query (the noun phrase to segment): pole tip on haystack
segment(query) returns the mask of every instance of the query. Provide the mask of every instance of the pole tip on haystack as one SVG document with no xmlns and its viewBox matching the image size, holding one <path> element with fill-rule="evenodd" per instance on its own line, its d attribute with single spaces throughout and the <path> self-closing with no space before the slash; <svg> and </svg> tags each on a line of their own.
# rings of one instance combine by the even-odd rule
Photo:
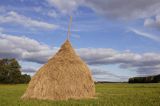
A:
<svg viewBox="0 0 160 106">
<path fill-rule="evenodd" d="M 70 27 L 71 29 L 72 20 L 72 16 L 70 16 L 70 21 L 68 27 L 67 40 L 68 42 L 71 34 Z"/>
</svg>

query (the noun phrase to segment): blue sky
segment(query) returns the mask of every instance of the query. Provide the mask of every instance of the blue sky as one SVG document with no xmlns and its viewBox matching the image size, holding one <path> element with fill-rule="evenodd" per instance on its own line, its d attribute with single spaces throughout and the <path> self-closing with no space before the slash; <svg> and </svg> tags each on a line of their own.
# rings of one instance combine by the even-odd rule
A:
<svg viewBox="0 0 160 106">
<path fill-rule="evenodd" d="M 62 43 L 65 41 L 67 33 L 69 18 L 71 14 L 73 19 L 71 30 L 71 42 L 76 51 L 89 66 L 92 71 L 93 76 L 95 80 L 116 81 L 127 81 L 128 77 L 160 74 L 160 2 L 157 0 L 136 0 L 132 1 L 126 0 L 78 0 L 40 0 L 42 1 L 34 0 L 4 0 L 0 2 L 0 58 L 17 58 L 22 66 L 23 73 L 31 74 L 32 75 L 51 57 L 56 53 Z"/>
</svg>

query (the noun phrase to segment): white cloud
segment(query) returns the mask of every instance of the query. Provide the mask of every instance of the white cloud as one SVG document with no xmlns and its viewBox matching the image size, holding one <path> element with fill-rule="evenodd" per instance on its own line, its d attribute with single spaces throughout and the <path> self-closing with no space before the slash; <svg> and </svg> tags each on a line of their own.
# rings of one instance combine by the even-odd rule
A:
<svg viewBox="0 0 160 106">
<path fill-rule="evenodd" d="M 145 19 L 144 24 L 144 26 L 149 27 L 147 26 L 151 27 L 152 25 L 152 27 L 156 25 L 154 25 L 155 23 L 155 21 L 153 19 L 149 18 L 147 19 Z"/>
<path fill-rule="evenodd" d="M 20 60 L 29 61 L 35 62 L 42 63 L 46 62 L 51 55 L 52 54 L 54 53 L 52 48 L 47 45 L 41 43 L 33 39 L 28 38 L 24 36 L 16 36 L 4 34 L 0 33 L 0 43 L 1 41 L 0 50 L 0 57 L 3 58 L 16 58 Z"/>
<path fill-rule="evenodd" d="M 160 1 L 158 0 L 131 0 L 133 1 L 125 0 L 101 0 L 99 1 L 95 0 L 89 1 L 91 0 L 86 0 L 86 1 L 91 8 L 92 8 L 99 13 L 100 13 L 108 17 L 122 19 L 134 19 L 150 17 L 155 15 L 159 13 L 160 13 Z"/>
<path fill-rule="evenodd" d="M 143 37 L 151 39 L 155 41 L 160 41 L 160 37 L 159 37 L 156 35 L 155 35 L 141 31 L 133 28 L 128 29 L 132 32 L 133 32 L 138 35 Z"/>
<path fill-rule="evenodd" d="M 160 65 L 160 57 L 159 53 L 144 53 L 140 54 L 128 51 L 126 51 L 120 52 L 112 49 L 98 48 L 97 49 L 93 48 L 84 48 L 82 49 L 78 49 L 77 51 L 79 54 L 88 64 L 93 65 L 103 65 L 116 64 L 120 65 L 118 66 L 123 69 L 136 70 L 138 74 L 145 75 L 155 74 L 159 74 L 160 72 L 160 67 L 156 67 Z"/>
<path fill-rule="evenodd" d="M 44 16 L 47 16 L 51 18 L 56 18 L 60 16 L 60 14 L 53 9 L 44 8 L 40 6 L 39 7 L 35 6 L 37 7 L 32 7 L 32 11 L 33 10 L 38 13 Z"/>
<path fill-rule="evenodd" d="M 140 54 L 129 51 L 125 51 L 121 52 L 113 49 L 101 48 L 79 48 L 81 49 L 76 49 L 77 52 L 81 57 L 84 60 L 90 65 L 92 66 L 116 64 L 120 66 L 119 67 L 123 69 L 128 69 L 135 70 L 138 72 L 137 73 L 146 75 L 149 74 L 158 74 L 160 69 L 160 57 L 159 53 L 144 53 Z M 0 50 L 0 58 L 16 58 L 22 61 L 26 61 L 40 63 L 44 63 L 57 52 L 58 48 L 56 47 L 53 48 L 49 46 L 39 42 L 33 39 L 28 38 L 23 36 L 16 36 L 4 34 L 1 33 L 0 36 L 0 43 L 1 41 Z"/>
<path fill-rule="evenodd" d="M 57 28 L 59 26 L 52 24 L 41 21 L 34 20 L 30 18 L 19 14 L 13 11 L 12 11 L 10 12 L 9 12 L 5 15 L 1 15 L 0 18 L 0 23 L 11 23 L 14 24 L 12 23 L 17 24 L 27 27 L 32 28 L 50 29 L 52 29 L 52 30 Z"/>
<path fill-rule="evenodd" d="M 98 49 L 92 48 L 84 48 L 86 49 L 82 48 L 84 49 L 78 49 L 77 51 L 83 59 L 87 61 L 90 65 L 98 65 L 115 64 L 131 64 L 130 67 L 137 67 L 145 65 L 143 66 L 148 66 L 152 65 L 151 66 L 159 64 L 160 60 L 160 55 L 157 53 L 146 53 L 140 54 L 126 51 L 122 52 L 119 52 L 115 50 L 111 49 L 107 49 L 103 48 L 100 49 L 96 48 Z"/>
<path fill-rule="evenodd" d="M 81 0 L 46 0 L 50 5 L 55 7 L 63 13 L 65 14 L 73 12 L 79 5 L 81 1 L 82 1 L 84 0 L 79 1 Z"/>
<path fill-rule="evenodd" d="M 144 26 L 158 29 L 160 28 L 160 15 L 158 15 L 154 18 L 156 19 L 149 18 L 145 20 L 144 25 Z"/>
<path fill-rule="evenodd" d="M 104 16 L 116 19 L 136 19 L 149 17 L 154 16 L 160 13 L 160 1 L 158 0 L 131 0 L 133 1 L 125 0 L 68 0 L 70 1 L 62 0 L 47 0 L 50 5 L 52 5 L 58 9 L 63 13 L 70 13 L 70 12 L 75 10 L 80 6 L 82 5 L 88 7 L 92 9 L 96 12 L 100 14 L 103 14 Z"/>
</svg>

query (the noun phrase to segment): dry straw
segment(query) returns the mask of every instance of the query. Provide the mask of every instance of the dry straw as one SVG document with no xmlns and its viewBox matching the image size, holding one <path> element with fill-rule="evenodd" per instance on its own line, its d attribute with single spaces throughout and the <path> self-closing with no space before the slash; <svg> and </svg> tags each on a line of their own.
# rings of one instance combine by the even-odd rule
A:
<svg viewBox="0 0 160 106">
<path fill-rule="evenodd" d="M 77 99 L 91 98 L 94 97 L 95 93 L 95 87 L 94 82 L 91 75 L 90 71 L 86 64 L 81 60 L 79 56 L 77 56 L 68 39 L 66 42 L 61 46 L 60 50 L 56 53 L 54 57 L 49 60 L 44 66 L 42 66 L 32 78 L 30 82 L 26 91 L 22 97 L 24 99 L 39 99 L 58 100 Z"/>
</svg>

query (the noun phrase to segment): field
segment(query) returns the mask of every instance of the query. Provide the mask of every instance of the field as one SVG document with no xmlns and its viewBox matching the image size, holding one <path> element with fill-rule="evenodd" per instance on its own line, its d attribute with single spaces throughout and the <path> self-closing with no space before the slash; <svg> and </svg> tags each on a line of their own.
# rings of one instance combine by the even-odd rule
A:
<svg viewBox="0 0 160 106">
<path fill-rule="evenodd" d="M 160 106 L 160 83 L 158 84 L 137 84 L 117 83 L 108 83 L 106 84 L 96 84 L 96 90 L 97 94 L 95 99 L 81 100 L 74 100 L 62 101 L 58 101 L 38 100 L 25 100 L 25 101 L 20 99 L 21 96 L 24 92 L 27 86 L 28 85 L 23 84 L 17 85 L 0 85 L 0 106 L 76 106 L 74 105 L 83 106 Z"/>
</svg>

